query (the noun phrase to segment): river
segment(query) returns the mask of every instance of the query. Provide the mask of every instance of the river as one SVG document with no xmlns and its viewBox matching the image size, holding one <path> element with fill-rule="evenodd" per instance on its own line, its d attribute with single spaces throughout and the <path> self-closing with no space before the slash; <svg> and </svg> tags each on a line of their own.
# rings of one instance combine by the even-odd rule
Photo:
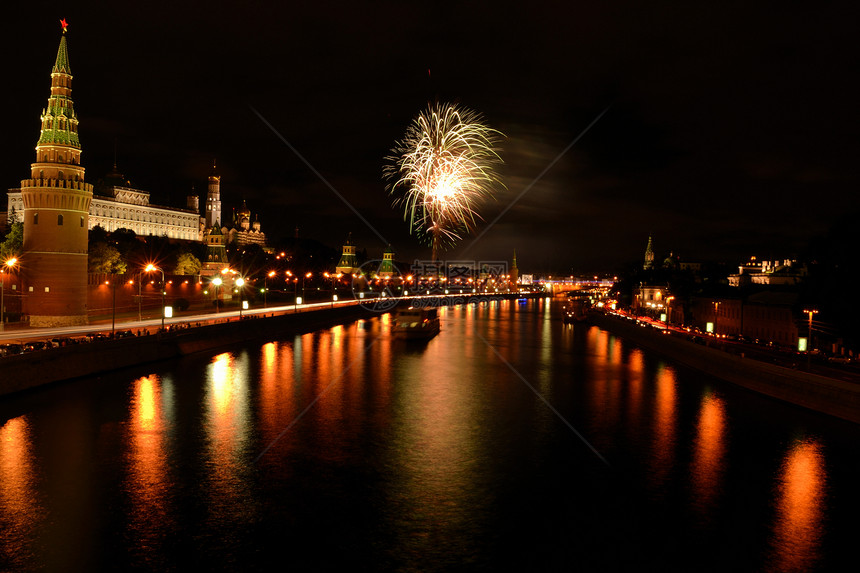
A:
<svg viewBox="0 0 860 573">
<path fill-rule="evenodd" d="M 286 339 L 145 366 L 59 385 L 0 401 L 0 570 L 329 570 L 563 570 L 801 571 L 830 569 L 855 559 L 855 520 L 860 504 L 859 426 L 769 399 L 659 359 L 592 325 L 562 325 L 559 303 L 548 300 L 484 302 L 441 309 L 442 333 L 426 343 L 406 343 L 389 337 L 389 314 Z"/>
</svg>

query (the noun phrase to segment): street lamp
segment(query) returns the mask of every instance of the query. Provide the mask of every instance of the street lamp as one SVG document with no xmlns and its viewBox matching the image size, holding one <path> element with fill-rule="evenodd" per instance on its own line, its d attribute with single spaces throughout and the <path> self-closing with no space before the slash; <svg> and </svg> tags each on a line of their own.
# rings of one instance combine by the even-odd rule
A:
<svg viewBox="0 0 860 573">
<path fill-rule="evenodd" d="M 239 316 L 240 320 L 242 319 L 243 305 L 243 287 L 245 283 L 245 279 L 240 276 L 234 281 L 239 290 Z"/>
<path fill-rule="evenodd" d="M 666 312 L 665 329 L 668 330 L 670 322 L 671 302 L 676 297 L 672 296 L 666 297 L 666 304 L 665 306 Z"/>
<path fill-rule="evenodd" d="M 5 273 L 0 272 L 0 331 L 5 330 L 5 321 L 4 312 L 5 308 L 4 304 L 5 280 L 4 282 Z M 4 266 L 11 270 L 13 266 L 17 263 L 17 259 L 13 257 L 4 262 Z"/>
<path fill-rule="evenodd" d="M 264 275 L 264 308 L 267 308 L 267 279 L 273 277 L 277 274 L 275 270 L 269 272 L 265 277 Z"/>
<path fill-rule="evenodd" d="M 161 290 L 162 305 L 161 320 L 161 330 L 164 331 L 165 309 L 165 278 L 164 271 L 160 268 L 152 264 L 148 264 L 145 268 L 144 271 L 148 272 L 157 271 L 161 272 L 162 277 Z"/>
<path fill-rule="evenodd" d="M 219 311 L 219 306 L 218 289 L 222 284 L 222 279 L 220 276 L 216 276 L 210 281 L 214 286 L 215 297 L 215 301 L 216 315 Z"/>
<path fill-rule="evenodd" d="M 305 298 L 305 279 L 308 278 L 308 279 L 312 277 L 312 272 L 309 272 L 304 275 L 303 274 L 302 283 L 302 289 L 303 295 L 301 299 L 301 303 L 303 303 Z"/>
<path fill-rule="evenodd" d="M 811 360 L 811 350 L 813 349 L 812 338 L 812 319 L 813 315 L 818 313 L 818 309 L 804 309 L 803 312 L 808 314 L 808 334 L 807 359 L 807 367 L 809 367 Z"/>
</svg>

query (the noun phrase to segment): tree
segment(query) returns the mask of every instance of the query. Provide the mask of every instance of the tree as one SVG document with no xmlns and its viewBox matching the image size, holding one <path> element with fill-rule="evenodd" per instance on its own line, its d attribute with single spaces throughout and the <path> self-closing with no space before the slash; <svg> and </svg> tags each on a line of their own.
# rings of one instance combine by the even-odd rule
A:
<svg viewBox="0 0 860 573">
<path fill-rule="evenodd" d="M 23 247 L 23 222 L 16 222 L 11 225 L 11 228 L 4 241 L 0 245 L 0 260 L 4 261 L 13 257 L 20 257 Z"/>
<path fill-rule="evenodd" d="M 124 274 L 127 269 L 127 265 L 122 259 L 118 250 L 112 246 L 102 242 L 91 244 L 89 249 L 88 262 L 88 271 L 92 273 L 113 274 Z"/>
<path fill-rule="evenodd" d="M 174 274 L 179 275 L 198 275 L 202 267 L 202 264 L 200 260 L 192 254 L 188 252 L 182 252 L 177 256 L 177 260 L 174 271 Z"/>
</svg>

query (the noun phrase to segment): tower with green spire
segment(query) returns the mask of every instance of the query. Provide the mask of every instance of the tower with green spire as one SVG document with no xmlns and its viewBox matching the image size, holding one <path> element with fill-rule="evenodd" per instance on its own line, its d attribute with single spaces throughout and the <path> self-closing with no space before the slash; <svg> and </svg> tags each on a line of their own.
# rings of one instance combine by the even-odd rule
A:
<svg viewBox="0 0 860 573">
<path fill-rule="evenodd" d="M 350 275 L 358 271 L 359 269 L 355 252 L 355 247 L 351 241 L 351 233 L 350 233 L 346 242 L 343 246 L 343 250 L 342 255 L 336 267 L 335 272 Z"/>
<path fill-rule="evenodd" d="M 386 248 L 383 254 L 383 258 L 375 275 L 379 278 L 386 279 L 394 277 L 398 274 L 393 260 L 394 256 L 394 252 L 390 244 Z"/>
<path fill-rule="evenodd" d="M 646 249 L 645 254 L 643 269 L 650 269 L 654 267 L 654 257 L 655 257 L 652 245 L 652 237 L 649 235 L 648 241 Z"/>
<path fill-rule="evenodd" d="M 513 253 L 512 265 L 509 273 L 510 277 L 509 281 L 511 286 L 515 289 L 518 282 L 519 274 L 519 270 L 517 265 L 517 261 L 516 250 Z"/>
<path fill-rule="evenodd" d="M 78 120 L 71 97 L 71 75 L 66 36 L 66 23 L 63 19 L 63 31 L 51 77 L 51 86 L 47 106 L 42 112 L 40 134 L 36 147 L 36 160 L 31 165 L 31 177 L 21 181 L 24 233 L 21 261 L 25 293 L 25 303 L 31 326 L 49 327 L 82 325 L 87 323 L 87 286 L 88 214 L 94 188 L 83 180 L 85 171 L 81 164 L 81 146 L 78 133 Z"/>
</svg>

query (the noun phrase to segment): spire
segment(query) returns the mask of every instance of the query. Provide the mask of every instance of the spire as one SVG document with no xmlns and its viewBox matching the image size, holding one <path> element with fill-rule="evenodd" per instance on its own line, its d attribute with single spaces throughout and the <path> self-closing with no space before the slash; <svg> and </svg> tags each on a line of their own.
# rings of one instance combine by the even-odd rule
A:
<svg viewBox="0 0 860 573">
<path fill-rule="evenodd" d="M 56 61 L 51 73 L 60 73 L 71 74 L 68 55 L 65 32 L 65 28 L 64 28 L 58 50 Z"/>
<path fill-rule="evenodd" d="M 654 262 L 654 254 L 652 244 L 652 238 L 650 234 L 649 235 L 648 242 L 645 253 L 645 259 L 643 267 L 644 269 L 648 269 L 653 268 Z"/>
</svg>

